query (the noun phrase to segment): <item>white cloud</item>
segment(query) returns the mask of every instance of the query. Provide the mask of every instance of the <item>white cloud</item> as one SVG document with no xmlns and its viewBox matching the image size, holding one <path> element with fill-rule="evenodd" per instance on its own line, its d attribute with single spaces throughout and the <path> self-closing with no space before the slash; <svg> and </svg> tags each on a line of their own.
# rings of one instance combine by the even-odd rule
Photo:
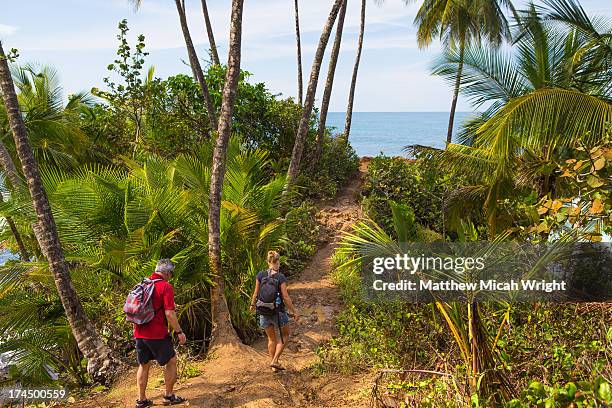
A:
<svg viewBox="0 0 612 408">
<path fill-rule="evenodd" d="M 17 31 L 17 27 L 9 25 L 1 24 L 0 25 L 0 35 L 11 35 Z"/>
</svg>

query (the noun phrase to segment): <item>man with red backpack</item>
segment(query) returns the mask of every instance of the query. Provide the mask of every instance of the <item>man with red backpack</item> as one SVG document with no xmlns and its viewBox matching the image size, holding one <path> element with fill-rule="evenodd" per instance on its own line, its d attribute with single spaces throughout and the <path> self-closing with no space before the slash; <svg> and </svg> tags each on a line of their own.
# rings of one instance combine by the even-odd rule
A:
<svg viewBox="0 0 612 408">
<path fill-rule="evenodd" d="M 165 395 L 163 401 L 163 405 L 174 405 L 187 401 L 173 393 L 173 388 L 177 378 L 177 368 L 176 355 L 168 329 L 169 325 L 177 337 L 180 345 L 185 344 L 186 337 L 180 326 L 175 312 L 174 293 L 173 286 L 167 281 L 172 277 L 174 270 L 174 264 L 168 259 L 161 259 L 157 264 L 154 272 L 150 278 L 145 279 L 132 290 L 128 296 L 124 309 L 128 321 L 134 322 L 134 336 L 136 343 L 137 360 L 139 365 L 137 376 L 137 382 L 139 390 L 139 397 L 136 403 L 136 408 L 142 408 L 152 406 L 153 402 L 146 397 L 146 389 L 151 361 L 156 360 L 160 366 L 164 366 Z"/>
</svg>

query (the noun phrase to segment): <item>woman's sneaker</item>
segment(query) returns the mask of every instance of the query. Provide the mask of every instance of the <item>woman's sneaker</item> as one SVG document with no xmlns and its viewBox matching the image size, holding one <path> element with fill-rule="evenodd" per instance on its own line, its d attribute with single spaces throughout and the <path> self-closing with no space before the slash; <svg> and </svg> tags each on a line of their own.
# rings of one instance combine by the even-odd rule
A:
<svg viewBox="0 0 612 408">
<path fill-rule="evenodd" d="M 171 395 L 162 397 L 164 398 L 163 405 L 174 405 L 186 402 L 187 400 L 174 394 Z"/>
<path fill-rule="evenodd" d="M 148 399 L 144 399 L 146 400 L 137 400 L 136 403 L 136 408 L 144 408 L 153 406 L 153 404 L 152 400 Z"/>
</svg>

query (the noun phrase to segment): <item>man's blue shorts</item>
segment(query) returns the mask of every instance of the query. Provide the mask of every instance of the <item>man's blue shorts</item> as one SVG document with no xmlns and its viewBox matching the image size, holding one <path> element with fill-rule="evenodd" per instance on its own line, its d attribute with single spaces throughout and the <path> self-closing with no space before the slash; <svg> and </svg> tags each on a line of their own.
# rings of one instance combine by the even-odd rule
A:
<svg viewBox="0 0 612 408">
<path fill-rule="evenodd" d="M 271 316 L 265 315 L 259 315 L 259 324 L 260 328 L 264 329 L 273 326 L 279 327 L 279 319 L 280 321 L 280 327 L 286 326 L 289 322 L 289 318 L 287 312 L 279 312 L 278 314 L 270 315 Z"/>
</svg>

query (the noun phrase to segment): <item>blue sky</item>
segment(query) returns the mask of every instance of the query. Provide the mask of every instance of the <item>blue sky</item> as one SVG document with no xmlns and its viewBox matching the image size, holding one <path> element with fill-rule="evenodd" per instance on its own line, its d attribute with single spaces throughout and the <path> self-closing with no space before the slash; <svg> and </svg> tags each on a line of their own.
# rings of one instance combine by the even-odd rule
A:
<svg viewBox="0 0 612 408">
<path fill-rule="evenodd" d="M 102 80 L 107 74 L 106 67 L 114 58 L 118 21 L 128 18 L 132 40 L 137 34 L 145 34 L 149 53 L 148 65 L 154 65 L 157 76 L 164 77 L 180 72 L 191 73 L 184 62 L 187 58 L 173 0 L 143 0 L 143 7 L 136 13 L 126 0 L 29 0 L 5 4 L 0 19 L 0 38 L 7 48 L 18 48 L 21 54 L 20 63 L 33 62 L 54 66 L 58 70 L 66 93 L 102 86 Z M 402 0 L 386 0 L 382 6 L 368 0 L 368 22 L 355 104 L 355 111 L 449 111 L 451 89 L 439 78 L 429 76 L 429 65 L 440 49 L 436 43 L 426 50 L 417 49 L 412 22 L 419 4 L 405 6 Z M 253 81 L 265 82 L 272 92 L 292 96 L 296 94 L 296 78 L 293 0 L 245 0 L 242 68 L 253 73 Z M 350 0 L 342 46 L 331 104 L 331 111 L 341 111 L 345 109 L 359 26 L 359 0 Z M 329 11 L 331 0 L 301 0 L 301 22 L 303 49 L 304 79 L 308 79 L 312 59 L 321 29 Z M 221 59 L 226 60 L 230 5 L 230 0 L 208 0 Z M 207 42 L 199 0 L 186 0 L 190 27 L 200 58 L 207 58 Z M 609 0 L 582 0 L 582 4 L 588 13 L 612 16 L 612 9 Z M 470 111 L 470 104 L 460 99 L 458 110 Z M 320 83 L 324 81 L 328 66 L 324 63 Z"/>
</svg>

